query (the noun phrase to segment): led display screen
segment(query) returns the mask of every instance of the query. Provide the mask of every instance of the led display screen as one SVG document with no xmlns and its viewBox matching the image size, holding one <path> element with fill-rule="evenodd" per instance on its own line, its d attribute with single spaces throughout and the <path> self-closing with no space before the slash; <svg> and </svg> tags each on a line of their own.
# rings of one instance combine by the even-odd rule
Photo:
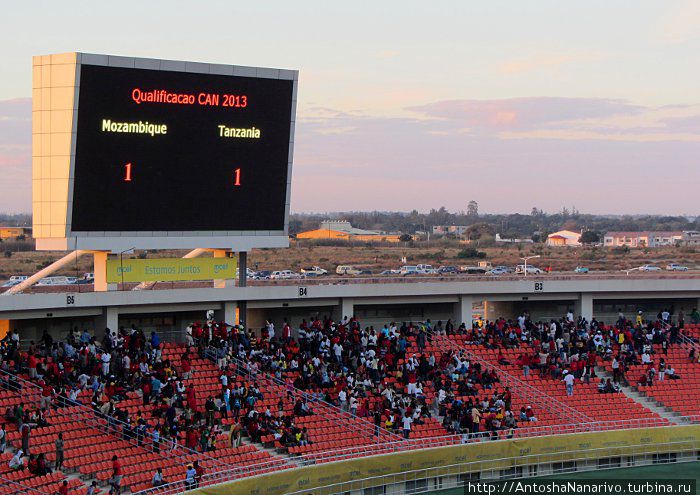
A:
<svg viewBox="0 0 700 495">
<path fill-rule="evenodd" d="M 125 68 L 83 64 L 80 71 L 71 232 L 112 232 L 279 231 L 284 230 L 290 156 L 293 80 Z"/>
</svg>

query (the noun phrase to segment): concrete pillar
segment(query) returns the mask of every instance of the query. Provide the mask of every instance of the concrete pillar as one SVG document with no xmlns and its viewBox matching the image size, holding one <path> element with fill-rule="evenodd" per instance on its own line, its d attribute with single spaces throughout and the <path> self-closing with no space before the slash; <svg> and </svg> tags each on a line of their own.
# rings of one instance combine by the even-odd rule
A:
<svg viewBox="0 0 700 495">
<path fill-rule="evenodd" d="M 473 317 L 473 309 L 474 297 L 463 295 L 459 297 L 459 301 L 454 304 L 454 315 L 455 327 L 457 327 L 464 322 L 467 328 L 471 328 Z"/>
<path fill-rule="evenodd" d="M 354 302 L 352 298 L 342 298 L 340 301 L 340 311 L 339 320 L 343 320 L 346 316 L 351 319 L 354 315 Z"/>
<path fill-rule="evenodd" d="M 109 289 L 106 276 L 107 274 L 106 261 L 107 263 L 108 252 L 99 251 L 101 252 L 93 252 L 94 292 L 103 292 Z"/>
<path fill-rule="evenodd" d="M 218 321 L 225 321 L 227 324 L 234 325 L 238 323 L 237 319 L 237 315 L 238 303 L 235 301 L 226 301 L 222 303 L 222 309 L 216 310 L 215 313 L 215 319 Z"/>
<path fill-rule="evenodd" d="M 247 283 L 247 252 L 239 252 L 239 261 L 238 268 L 239 272 L 238 287 L 246 287 Z"/>
<path fill-rule="evenodd" d="M 587 293 L 580 293 L 579 298 L 575 302 L 574 315 L 575 317 L 582 316 L 590 322 L 593 317 L 593 298 L 591 294 Z"/>
<path fill-rule="evenodd" d="M 102 315 L 96 317 L 96 327 L 93 333 L 101 338 L 104 334 L 105 327 L 113 331 L 118 331 L 119 327 L 119 313 L 117 307 L 105 307 L 103 310 Z"/>
</svg>

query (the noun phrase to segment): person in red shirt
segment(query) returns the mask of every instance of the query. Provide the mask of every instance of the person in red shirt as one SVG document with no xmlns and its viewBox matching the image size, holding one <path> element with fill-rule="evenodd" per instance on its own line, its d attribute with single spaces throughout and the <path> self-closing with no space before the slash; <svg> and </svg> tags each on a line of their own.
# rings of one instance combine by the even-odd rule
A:
<svg viewBox="0 0 700 495">
<path fill-rule="evenodd" d="M 68 482 L 65 480 L 64 480 L 58 490 L 59 495 L 68 495 Z"/>
<path fill-rule="evenodd" d="M 123 474 L 120 463 L 117 456 L 115 454 L 112 458 L 112 467 L 113 471 L 110 483 L 113 487 L 117 495 L 121 494 L 121 483 Z"/>
<path fill-rule="evenodd" d="M 193 466 L 195 470 L 195 488 L 199 487 L 200 484 L 205 471 L 204 467 L 200 466 L 197 460 L 195 460 L 193 464 Z"/>
<path fill-rule="evenodd" d="M 31 352 L 28 356 L 28 361 L 29 375 L 30 379 L 36 379 L 37 375 L 37 368 L 38 360 L 36 356 L 32 353 Z"/>
</svg>

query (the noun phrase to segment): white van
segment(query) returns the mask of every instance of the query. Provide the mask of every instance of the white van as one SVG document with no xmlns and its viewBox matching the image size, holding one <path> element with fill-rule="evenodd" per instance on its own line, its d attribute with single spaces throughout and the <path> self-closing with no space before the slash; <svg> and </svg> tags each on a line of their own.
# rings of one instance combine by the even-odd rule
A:
<svg viewBox="0 0 700 495">
<path fill-rule="evenodd" d="M 336 269 L 336 274 L 341 275 L 359 275 L 363 272 L 360 269 L 351 265 L 339 265 Z"/>
<path fill-rule="evenodd" d="M 539 268 L 529 265 L 527 265 L 527 274 L 535 274 L 535 275 L 544 273 L 544 271 Z M 525 266 L 524 264 L 522 265 L 517 265 L 515 271 L 516 274 L 525 274 Z"/>
<path fill-rule="evenodd" d="M 416 267 L 419 273 L 424 274 L 436 274 L 437 270 L 433 268 L 433 266 L 429 264 L 418 264 Z"/>
<path fill-rule="evenodd" d="M 271 275 L 270 274 L 270 279 L 274 280 L 278 280 L 291 279 L 300 278 L 299 274 L 296 273 L 290 270 L 282 270 L 278 271 L 273 271 Z"/>
</svg>

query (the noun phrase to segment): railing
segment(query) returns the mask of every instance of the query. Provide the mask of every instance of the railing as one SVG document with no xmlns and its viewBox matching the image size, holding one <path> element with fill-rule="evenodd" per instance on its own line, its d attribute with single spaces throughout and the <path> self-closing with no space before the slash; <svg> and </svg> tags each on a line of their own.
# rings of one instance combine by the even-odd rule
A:
<svg viewBox="0 0 700 495">
<path fill-rule="evenodd" d="M 155 453 L 164 458 L 171 458 L 186 459 L 186 456 L 196 456 L 202 460 L 208 460 L 223 468 L 231 467 L 230 465 L 205 453 L 192 450 L 180 444 L 175 451 L 165 452 L 166 447 L 161 438 L 159 453 L 154 450 L 150 435 L 145 435 L 141 444 L 135 432 L 128 436 L 121 434 L 127 424 L 111 416 L 105 416 L 80 402 L 67 399 L 62 399 L 67 407 L 78 407 L 82 414 L 81 419 L 86 425 L 118 438 L 133 446 L 139 447 L 149 452 Z M 0 386 L 16 392 L 31 390 L 30 395 L 39 401 L 41 397 L 41 387 L 31 382 L 0 369 Z"/>
<path fill-rule="evenodd" d="M 455 435 L 447 437 L 440 437 L 446 442 L 434 441 L 427 446 L 424 439 L 409 440 L 405 442 L 400 442 L 371 446 L 372 450 L 362 451 L 362 449 L 346 449 L 346 451 L 328 451 L 328 456 L 319 458 L 316 462 L 321 463 L 340 461 L 363 456 L 390 454 L 437 447 L 455 445 L 460 442 L 454 442 Z M 569 433 L 584 433 L 616 429 L 635 428 L 647 426 L 659 426 L 647 424 L 643 421 L 638 424 L 631 424 L 627 421 L 611 421 L 599 423 L 562 425 L 541 428 L 536 436 Z M 202 476 L 199 486 L 207 486 L 232 481 L 241 478 L 239 469 L 208 473 Z M 147 489 L 136 493 L 140 495 L 173 495 L 192 488 L 183 481 L 177 481 L 155 488 Z M 533 458 L 549 458 L 555 455 L 563 455 L 578 452 L 591 452 L 597 450 L 604 450 L 608 452 L 633 447 L 643 447 L 647 449 L 654 444 L 647 444 L 642 446 L 620 447 L 615 447 L 577 451 L 559 452 L 555 454 L 543 454 L 506 458 L 502 460 Z M 494 459 L 461 464 L 459 466 L 487 466 L 494 463 Z M 262 463 L 253 465 L 259 473 L 264 472 L 270 463 Z M 682 445 L 693 443 L 692 452 L 697 448 L 694 442 L 678 442 L 673 445 Z M 276 469 L 288 469 L 295 466 L 281 466 Z M 563 428 L 555 433 L 552 428 Z M 508 440 L 504 437 L 496 441 Z M 308 489 L 303 492 L 308 493 Z"/>
<path fill-rule="evenodd" d="M 588 424 L 594 420 L 587 415 L 578 411 L 546 394 L 517 378 L 501 368 L 453 341 L 450 336 L 444 335 L 438 335 L 431 331 L 430 333 L 434 344 L 436 339 L 448 344 L 453 350 L 463 352 L 467 355 L 472 363 L 477 362 L 488 370 L 494 370 L 498 374 L 501 385 L 510 387 L 513 394 L 517 394 L 522 396 L 534 403 L 539 403 L 543 402 L 547 405 L 564 420 L 577 420 Z"/>
<path fill-rule="evenodd" d="M 259 371 L 259 375 L 253 375 L 251 371 L 247 368 L 247 363 L 234 356 L 228 356 L 227 360 L 236 364 L 236 371 L 239 375 L 244 376 L 241 370 L 252 379 L 258 380 L 262 379 L 272 384 L 282 387 L 285 392 L 290 391 L 295 398 L 301 398 L 312 404 L 317 404 L 325 410 L 329 410 L 341 418 L 356 422 L 366 427 L 372 435 L 376 432 L 376 426 L 372 422 L 343 410 L 337 406 L 315 397 L 309 393 L 291 386 L 286 382 L 275 377 L 264 371 Z M 399 435 L 388 431 L 384 429 L 380 429 L 380 434 L 377 438 L 377 444 L 381 438 L 388 441 L 404 441 L 405 439 Z M 205 357 L 216 362 L 215 351 L 209 346 L 205 351 Z M 341 426 L 345 429 L 352 432 L 356 432 L 357 430 L 347 426 L 342 421 Z"/>
<path fill-rule="evenodd" d="M 19 482 L 16 482 L 6 478 L 4 476 L 0 476 L 0 495 L 23 495 L 27 494 L 42 495 L 50 495 L 45 492 L 39 490 L 25 485 Z"/>
<path fill-rule="evenodd" d="M 342 277 L 330 276 L 288 279 L 284 280 L 256 280 L 248 278 L 247 286 L 283 286 L 306 285 L 335 285 L 440 282 L 466 282 L 517 281 L 528 280 L 533 281 L 604 280 L 617 279 L 632 280 L 655 279 L 695 279 L 699 276 L 696 272 L 684 273 L 675 272 L 663 273 L 650 273 L 638 272 L 633 274 L 621 272 L 608 272 L 595 274 L 553 273 L 527 276 L 519 275 L 460 274 L 448 275 L 425 275 L 419 274 L 407 276 L 398 275 Z M 85 293 L 94 291 L 94 286 L 89 283 L 79 285 L 47 286 L 33 286 L 26 293 Z M 213 287 L 211 281 L 191 282 L 157 282 L 147 290 L 164 290 Z M 117 291 L 128 291 L 133 289 L 139 284 L 135 283 L 117 284 Z M 8 288 L 0 288 L 0 293 L 5 292 Z"/>
<path fill-rule="evenodd" d="M 441 478 L 440 491 L 455 488 L 464 489 L 466 481 L 463 475 L 486 481 L 500 481 L 524 478 L 528 477 L 528 470 L 522 468 L 544 464 L 552 464 L 551 474 L 556 475 L 568 473 L 631 467 L 613 462 L 597 462 L 588 466 L 576 464 L 593 460 L 603 461 L 615 457 L 645 455 L 649 454 L 650 444 L 619 447 L 609 447 L 597 449 L 567 451 L 554 453 L 522 455 L 497 459 L 473 461 L 445 466 L 420 469 L 330 484 L 312 489 L 314 495 L 332 495 L 363 491 L 368 488 Z M 650 453 L 658 455 L 654 464 L 676 462 L 669 455 L 666 459 L 662 454 L 691 454 L 692 458 L 680 462 L 691 462 L 696 461 L 697 442 L 670 442 L 655 445 L 659 449 Z M 423 488 L 418 486 L 412 489 L 405 487 L 405 492 L 413 495 L 436 491 L 436 487 L 426 482 Z M 307 495 L 311 490 L 306 489 L 294 492 L 288 492 L 287 495 Z"/>
</svg>

